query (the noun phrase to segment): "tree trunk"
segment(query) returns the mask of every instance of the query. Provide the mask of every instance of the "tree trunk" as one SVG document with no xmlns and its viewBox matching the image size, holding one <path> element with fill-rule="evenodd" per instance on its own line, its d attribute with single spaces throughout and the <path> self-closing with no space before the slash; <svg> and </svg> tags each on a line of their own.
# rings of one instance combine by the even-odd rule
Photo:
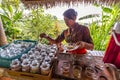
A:
<svg viewBox="0 0 120 80">
<path fill-rule="evenodd" d="M 0 17 L 0 46 L 3 46 L 7 44 L 7 40 L 4 30 L 2 23 L 2 21 Z"/>
</svg>

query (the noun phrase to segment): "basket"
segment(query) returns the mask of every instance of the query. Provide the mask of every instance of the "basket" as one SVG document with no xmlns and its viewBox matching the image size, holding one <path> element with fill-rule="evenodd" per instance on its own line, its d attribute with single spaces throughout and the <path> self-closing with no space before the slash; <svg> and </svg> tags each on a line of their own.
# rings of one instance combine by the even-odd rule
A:
<svg viewBox="0 0 120 80">
<path fill-rule="evenodd" d="M 13 41 L 12 43 L 16 43 L 15 44 L 19 42 L 30 42 L 35 43 L 30 47 L 29 47 L 24 51 L 19 54 L 19 55 L 9 58 L 1 57 L 0 55 L 0 67 L 9 68 L 12 61 L 12 60 L 17 59 L 19 59 L 22 55 L 23 54 L 27 53 L 31 48 L 35 47 L 35 46 L 37 43 L 37 41 L 27 40 L 15 40 L 17 41 Z M 1 47 L 3 49 L 9 46 L 10 44 L 6 45 Z"/>
</svg>

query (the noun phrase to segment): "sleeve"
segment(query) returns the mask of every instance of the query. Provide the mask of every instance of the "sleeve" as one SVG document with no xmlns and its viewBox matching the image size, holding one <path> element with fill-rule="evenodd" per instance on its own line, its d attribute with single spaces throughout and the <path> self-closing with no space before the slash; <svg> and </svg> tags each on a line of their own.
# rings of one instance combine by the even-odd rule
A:
<svg viewBox="0 0 120 80">
<path fill-rule="evenodd" d="M 84 31 L 82 32 L 84 32 L 83 35 L 83 39 L 85 42 L 93 44 L 93 41 L 91 37 L 90 32 L 87 26 Z"/>
<path fill-rule="evenodd" d="M 64 31 L 55 39 L 56 43 L 60 43 L 61 42 L 65 39 L 64 32 Z"/>
</svg>

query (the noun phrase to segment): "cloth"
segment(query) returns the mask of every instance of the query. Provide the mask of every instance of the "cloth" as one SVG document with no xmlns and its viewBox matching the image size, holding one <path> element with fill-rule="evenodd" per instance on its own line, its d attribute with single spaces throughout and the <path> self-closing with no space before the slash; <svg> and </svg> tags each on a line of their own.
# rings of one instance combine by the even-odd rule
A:
<svg viewBox="0 0 120 80">
<path fill-rule="evenodd" d="M 67 29 L 63 31 L 61 35 L 60 35 L 56 38 L 56 42 L 58 42 L 58 43 L 64 40 L 64 38 L 66 42 L 69 43 L 75 43 L 81 41 L 82 41 L 93 44 L 92 37 L 91 39 L 90 33 L 88 27 L 81 25 L 80 25 L 77 23 L 75 23 L 73 28 L 75 29 L 71 30 L 73 29 Z"/>
<path fill-rule="evenodd" d="M 84 48 L 80 49 L 78 49 L 70 51 L 68 51 L 69 53 L 76 54 L 86 54 L 87 50 Z"/>
<path fill-rule="evenodd" d="M 110 42 L 109 40 L 108 47 L 106 49 L 105 54 L 103 59 L 104 63 L 111 63 L 115 65 L 116 67 L 120 69 L 120 46 L 117 45 L 114 40 L 113 36 L 111 34 Z M 120 34 L 115 34 L 119 42 L 120 42 Z"/>
<path fill-rule="evenodd" d="M 119 52 L 117 57 L 114 63 L 116 66 L 116 67 L 120 69 L 120 52 Z"/>
</svg>

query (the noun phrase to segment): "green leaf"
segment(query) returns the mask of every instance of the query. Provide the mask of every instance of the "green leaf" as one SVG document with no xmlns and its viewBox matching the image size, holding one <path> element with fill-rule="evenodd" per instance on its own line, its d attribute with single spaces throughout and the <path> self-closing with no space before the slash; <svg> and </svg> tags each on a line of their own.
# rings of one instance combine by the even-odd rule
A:
<svg viewBox="0 0 120 80">
<path fill-rule="evenodd" d="M 111 13 L 112 11 L 112 9 L 107 7 L 102 6 L 102 8 L 103 12 L 107 13 Z"/>
<path fill-rule="evenodd" d="M 0 16 L 8 20 L 11 20 L 9 17 L 1 13 L 0 12 Z"/>
<path fill-rule="evenodd" d="M 91 14 L 84 16 L 78 19 L 80 20 L 89 19 L 90 18 L 99 17 L 101 15 L 97 14 Z"/>
<path fill-rule="evenodd" d="M 15 22 L 20 19 L 22 18 L 22 12 L 17 12 L 19 13 L 15 13 L 15 15 L 13 17 L 13 22 Z"/>
<path fill-rule="evenodd" d="M 13 9 L 12 5 L 7 5 L 7 9 L 9 10 L 11 16 L 12 14 L 13 16 Z"/>
</svg>

